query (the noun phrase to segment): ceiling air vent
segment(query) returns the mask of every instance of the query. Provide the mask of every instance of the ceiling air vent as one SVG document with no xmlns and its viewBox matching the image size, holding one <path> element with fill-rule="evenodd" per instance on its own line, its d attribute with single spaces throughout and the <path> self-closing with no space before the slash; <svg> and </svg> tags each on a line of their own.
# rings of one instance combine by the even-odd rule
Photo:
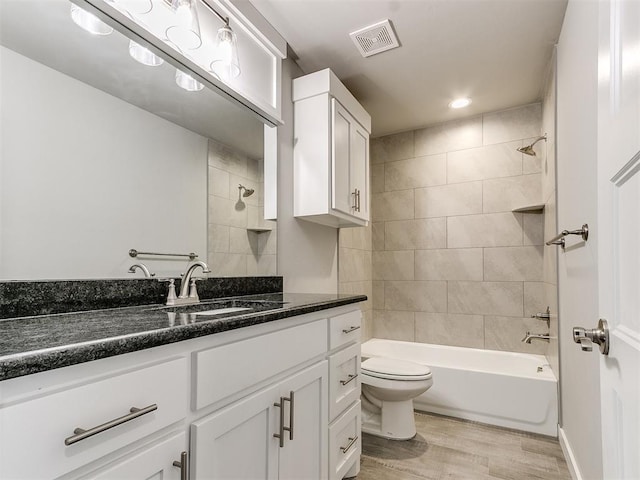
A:
<svg viewBox="0 0 640 480">
<path fill-rule="evenodd" d="M 349 34 L 359 51 L 363 57 L 368 57 L 400 46 L 391 24 L 388 19 L 355 31 Z"/>
</svg>

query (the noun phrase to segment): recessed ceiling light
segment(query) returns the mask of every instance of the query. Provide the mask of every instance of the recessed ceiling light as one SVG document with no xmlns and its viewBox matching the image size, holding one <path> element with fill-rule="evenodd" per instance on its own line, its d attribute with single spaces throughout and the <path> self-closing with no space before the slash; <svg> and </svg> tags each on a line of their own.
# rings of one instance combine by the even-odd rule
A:
<svg viewBox="0 0 640 480">
<path fill-rule="evenodd" d="M 466 107 L 472 103 L 470 102 L 472 102 L 470 98 L 458 98 L 460 99 L 456 99 L 449 103 L 449 107 L 452 108 L 457 109 Z"/>
</svg>

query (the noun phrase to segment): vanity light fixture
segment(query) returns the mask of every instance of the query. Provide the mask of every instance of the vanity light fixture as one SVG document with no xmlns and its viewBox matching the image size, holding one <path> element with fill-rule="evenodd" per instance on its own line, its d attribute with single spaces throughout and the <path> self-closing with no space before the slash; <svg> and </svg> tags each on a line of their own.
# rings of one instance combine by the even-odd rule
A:
<svg viewBox="0 0 640 480">
<path fill-rule="evenodd" d="M 153 5 L 152 0 L 104 0 L 108 3 L 119 9 L 123 10 L 128 13 L 130 17 L 137 15 L 143 15 L 148 13 L 152 11 Z"/>
<path fill-rule="evenodd" d="M 191 92 L 203 90 L 204 85 L 196 80 L 191 76 L 185 73 L 178 69 L 176 69 L 175 80 L 177 85 L 186 90 Z"/>
<path fill-rule="evenodd" d="M 72 3 L 70 13 L 72 19 L 74 23 L 89 33 L 96 35 L 108 35 L 113 32 L 113 28 L 103 22 L 91 13 Z"/>
<path fill-rule="evenodd" d="M 448 105 L 450 108 L 457 109 L 466 107 L 472 103 L 472 102 L 470 98 L 459 98 L 450 102 Z"/>
<path fill-rule="evenodd" d="M 210 67 L 212 72 L 222 79 L 228 79 L 240 76 L 240 69 L 237 50 L 237 37 L 229 25 L 229 19 L 225 18 L 225 25 L 218 30 L 216 37 L 216 59 L 212 62 Z"/>
<path fill-rule="evenodd" d="M 164 60 L 160 57 L 156 55 L 148 49 L 140 45 L 132 40 L 130 40 L 129 45 L 129 53 L 131 57 L 140 63 L 147 66 L 159 66 L 163 64 Z"/>
<path fill-rule="evenodd" d="M 165 32 L 167 39 L 182 51 L 198 49 L 202 44 L 200 29 L 197 12 L 195 5 L 195 0 L 164 0 L 169 6 L 174 15 L 174 24 L 169 26 Z"/>
</svg>

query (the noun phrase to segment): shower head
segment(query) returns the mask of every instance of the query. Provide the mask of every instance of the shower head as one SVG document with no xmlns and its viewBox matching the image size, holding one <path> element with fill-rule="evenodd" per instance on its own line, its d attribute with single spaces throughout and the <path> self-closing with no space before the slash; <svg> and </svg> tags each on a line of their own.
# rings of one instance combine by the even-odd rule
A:
<svg viewBox="0 0 640 480">
<path fill-rule="evenodd" d="M 517 151 L 518 151 L 527 155 L 532 156 L 536 156 L 536 152 L 533 148 L 533 146 L 541 140 L 547 140 L 547 134 L 545 133 L 544 135 L 539 137 L 532 143 L 523 147 L 518 148 Z"/>
<path fill-rule="evenodd" d="M 239 189 L 241 193 L 243 189 L 244 191 L 241 196 L 245 198 L 250 196 L 254 193 L 254 189 L 249 189 L 240 184 L 239 185 Z"/>
</svg>

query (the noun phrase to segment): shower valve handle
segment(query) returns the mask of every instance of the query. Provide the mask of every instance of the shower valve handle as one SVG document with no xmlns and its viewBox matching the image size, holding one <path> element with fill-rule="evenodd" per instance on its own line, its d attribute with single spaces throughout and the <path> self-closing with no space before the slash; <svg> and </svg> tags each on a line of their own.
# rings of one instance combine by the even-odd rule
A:
<svg viewBox="0 0 640 480">
<path fill-rule="evenodd" d="M 580 344 L 582 351 L 592 351 L 594 343 L 598 344 L 600 352 L 604 355 L 608 355 L 609 349 L 609 330 L 607 321 L 604 319 L 600 319 L 598 323 L 598 327 L 594 329 L 586 329 L 582 327 L 573 327 L 573 336 L 574 342 Z"/>
</svg>

